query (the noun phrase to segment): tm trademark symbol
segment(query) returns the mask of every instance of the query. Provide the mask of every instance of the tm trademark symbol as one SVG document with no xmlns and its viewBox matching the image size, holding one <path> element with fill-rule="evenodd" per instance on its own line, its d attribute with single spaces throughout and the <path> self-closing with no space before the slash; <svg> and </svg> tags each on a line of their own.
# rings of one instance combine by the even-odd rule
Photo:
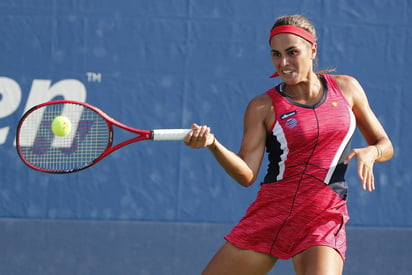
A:
<svg viewBox="0 0 412 275">
<path fill-rule="evenodd" d="M 102 80 L 102 75 L 101 73 L 91 72 L 86 72 L 87 81 L 93 83 L 100 83 Z"/>
</svg>

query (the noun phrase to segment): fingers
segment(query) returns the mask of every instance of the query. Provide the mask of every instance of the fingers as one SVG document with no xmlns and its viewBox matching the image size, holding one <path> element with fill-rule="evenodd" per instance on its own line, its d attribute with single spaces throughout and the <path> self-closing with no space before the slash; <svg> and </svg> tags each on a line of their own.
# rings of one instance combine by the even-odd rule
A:
<svg viewBox="0 0 412 275">
<path fill-rule="evenodd" d="M 208 146 L 210 142 L 211 138 L 213 138 L 213 134 L 211 134 L 210 129 L 211 128 L 206 125 L 200 126 L 194 123 L 193 125 L 192 123 L 192 131 L 189 132 L 184 139 L 185 144 L 192 148 L 202 148 Z"/>
<path fill-rule="evenodd" d="M 373 171 L 373 167 L 374 161 L 373 156 L 368 149 L 353 149 L 348 155 L 343 163 L 347 164 L 354 158 L 358 158 L 358 175 L 361 181 L 361 185 L 363 190 L 371 192 L 375 190 L 375 183 Z"/>
<path fill-rule="evenodd" d="M 358 172 L 360 180 L 361 180 L 362 188 L 365 191 L 367 191 L 371 192 L 375 190 L 375 184 L 373 172 L 373 167 L 370 166 L 360 161 L 359 160 L 358 167 Z"/>
</svg>

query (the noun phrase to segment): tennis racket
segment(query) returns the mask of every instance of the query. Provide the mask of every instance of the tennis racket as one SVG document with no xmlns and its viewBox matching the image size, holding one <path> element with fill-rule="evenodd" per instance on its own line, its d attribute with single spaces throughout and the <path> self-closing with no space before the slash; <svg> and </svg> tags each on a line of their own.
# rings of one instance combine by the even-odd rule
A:
<svg viewBox="0 0 412 275">
<path fill-rule="evenodd" d="M 191 129 L 164 129 L 142 130 L 129 127 L 113 119 L 99 109 L 86 103 L 66 100 L 58 100 L 48 102 L 35 106 L 26 112 L 19 122 L 16 134 L 16 146 L 18 154 L 25 164 L 38 171 L 50 173 L 71 173 L 85 169 L 97 163 L 110 154 L 119 149 L 132 143 L 145 140 L 182 140 Z M 71 124 L 71 131 L 63 136 L 54 134 L 51 126 L 52 122 L 57 116 L 64 116 Z M 137 135 L 113 146 L 114 126 Z"/>
</svg>

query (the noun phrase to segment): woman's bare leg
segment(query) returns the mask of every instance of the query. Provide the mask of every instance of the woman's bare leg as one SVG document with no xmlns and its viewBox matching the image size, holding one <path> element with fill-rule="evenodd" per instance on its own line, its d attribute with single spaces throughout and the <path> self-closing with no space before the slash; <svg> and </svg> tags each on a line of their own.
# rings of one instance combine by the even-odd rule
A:
<svg viewBox="0 0 412 275">
<path fill-rule="evenodd" d="M 206 267 L 202 274 L 203 275 L 241 275 L 265 275 L 272 269 L 277 260 L 277 258 L 263 253 L 241 249 L 228 242 L 227 241 L 215 255 Z"/>
<path fill-rule="evenodd" d="M 343 271 L 343 260 L 337 251 L 332 248 L 324 246 L 314 246 L 300 253 L 293 258 L 293 264 L 297 275 L 341 275 Z"/>
</svg>

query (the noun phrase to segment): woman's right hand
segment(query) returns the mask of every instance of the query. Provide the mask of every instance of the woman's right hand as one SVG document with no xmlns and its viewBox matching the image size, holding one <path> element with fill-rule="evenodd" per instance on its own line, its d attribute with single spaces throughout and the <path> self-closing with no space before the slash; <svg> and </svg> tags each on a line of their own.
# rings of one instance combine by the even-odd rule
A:
<svg viewBox="0 0 412 275">
<path fill-rule="evenodd" d="M 185 136 L 184 141 L 185 144 L 190 147 L 196 149 L 202 148 L 210 146 L 215 143 L 215 138 L 214 134 L 211 133 L 211 128 L 205 125 L 201 126 L 195 123 L 191 126 L 192 130 Z"/>
</svg>

